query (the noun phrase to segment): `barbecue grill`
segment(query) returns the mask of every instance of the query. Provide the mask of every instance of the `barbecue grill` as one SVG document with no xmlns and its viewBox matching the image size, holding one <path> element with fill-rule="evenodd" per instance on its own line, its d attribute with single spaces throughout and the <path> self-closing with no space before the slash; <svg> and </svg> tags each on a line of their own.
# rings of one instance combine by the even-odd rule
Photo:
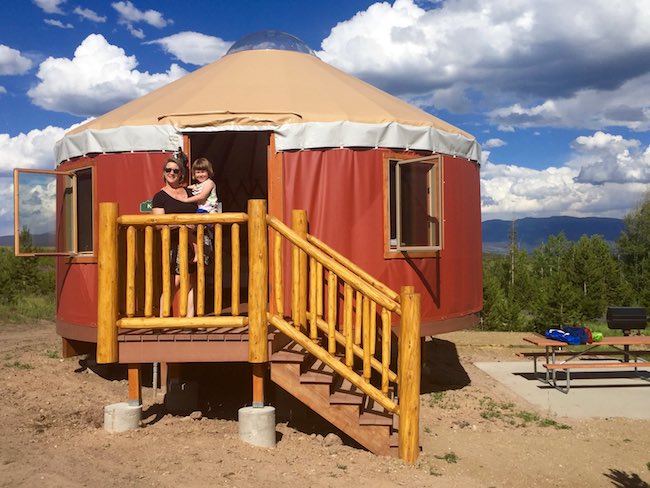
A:
<svg viewBox="0 0 650 488">
<path fill-rule="evenodd" d="M 630 335 L 631 330 L 642 329 L 647 328 L 648 318 L 645 307 L 608 307 L 606 318 L 609 329 L 618 329 L 622 330 L 624 335 Z"/>
</svg>

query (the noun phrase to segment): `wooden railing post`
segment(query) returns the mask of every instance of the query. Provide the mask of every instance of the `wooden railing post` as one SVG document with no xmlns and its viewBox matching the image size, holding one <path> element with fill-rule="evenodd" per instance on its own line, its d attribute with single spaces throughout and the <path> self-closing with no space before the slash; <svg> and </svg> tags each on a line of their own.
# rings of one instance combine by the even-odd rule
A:
<svg viewBox="0 0 650 488">
<path fill-rule="evenodd" d="M 99 203 L 99 216 L 98 229 L 99 233 L 98 252 L 98 284 L 97 315 L 97 362 L 101 364 L 114 363 L 118 362 L 118 353 L 117 328 L 116 323 L 118 319 L 118 271 L 117 267 L 118 259 L 118 204 L 110 202 Z"/>
<path fill-rule="evenodd" d="M 401 291 L 401 300 L 402 314 L 399 339 L 398 377 L 399 385 L 399 456 L 406 464 L 414 464 L 418 457 L 419 451 L 419 416 L 420 394 L 421 366 L 420 333 L 420 295 L 414 292 L 414 287 L 403 287 Z"/>
<path fill-rule="evenodd" d="M 292 318 L 297 328 L 306 327 L 307 290 L 307 257 L 306 253 L 294 245 L 292 252 L 292 283 L 291 287 L 292 293 Z M 306 239 L 308 227 L 306 210 L 302 209 L 294 209 L 292 212 L 292 228 L 301 238 Z"/>
<path fill-rule="evenodd" d="M 248 243 L 249 265 L 248 304 L 249 340 L 249 362 L 253 364 L 253 407 L 264 407 L 264 381 L 266 365 L 268 361 L 268 329 L 266 317 L 268 302 L 268 248 L 266 220 L 266 200 L 248 200 L 248 230 L 249 234 Z"/>
</svg>

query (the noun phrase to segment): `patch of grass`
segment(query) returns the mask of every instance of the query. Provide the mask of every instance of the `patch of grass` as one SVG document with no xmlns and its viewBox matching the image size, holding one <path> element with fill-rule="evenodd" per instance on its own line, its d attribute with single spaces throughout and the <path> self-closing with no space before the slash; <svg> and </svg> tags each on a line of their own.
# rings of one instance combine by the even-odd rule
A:
<svg viewBox="0 0 650 488">
<path fill-rule="evenodd" d="M 646 463 L 646 466 L 649 471 L 650 471 L 650 462 Z"/>
<path fill-rule="evenodd" d="M 522 410 L 518 411 L 514 411 L 514 404 L 510 402 L 503 402 L 499 403 L 488 397 L 483 397 L 480 401 L 481 411 L 480 413 L 481 417 L 487 420 L 500 420 L 509 425 L 517 427 L 527 427 L 532 424 L 536 424 L 541 427 L 553 427 L 557 429 L 571 429 L 570 425 L 561 424 L 554 420 L 546 418 L 542 419 L 537 413 Z"/>
<path fill-rule="evenodd" d="M 482 418 L 489 420 L 498 418 L 511 417 L 514 404 L 510 402 L 504 402 L 498 403 L 489 397 L 483 397 L 480 401 L 481 410 L 480 414 Z"/>
<path fill-rule="evenodd" d="M 457 409 L 461 407 L 459 405 L 448 398 L 445 397 L 445 391 L 441 391 L 439 392 L 434 392 L 429 395 L 428 404 L 429 407 L 437 406 L 438 408 L 445 409 Z"/>
<path fill-rule="evenodd" d="M 337 462 L 336 467 L 339 469 L 343 470 L 347 470 L 347 465 L 339 463 L 338 464 Z"/>
<path fill-rule="evenodd" d="M 539 421 L 539 417 L 536 413 L 532 412 L 524 411 L 520 411 L 515 414 L 515 416 L 519 418 L 525 423 L 535 422 Z"/>
<path fill-rule="evenodd" d="M 440 459 L 445 461 L 450 464 L 454 464 L 458 462 L 459 458 L 454 452 L 449 452 L 441 456 L 437 455 L 433 456 L 437 459 Z"/>
<path fill-rule="evenodd" d="M 431 432 L 431 431 L 430 427 L 426 426 L 425 426 L 423 430 L 424 430 L 425 433 L 430 434 Z"/>
<path fill-rule="evenodd" d="M 46 353 L 47 357 L 51 359 L 59 359 L 60 357 L 58 351 L 54 350 L 47 350 Z"/>
<path fill-rule="evenodd" d="M 553 427 L 559 430 L 568 430 L 572 428 L 572 427 L 566 424 L 559 423 L 552 419 L 546 418 L 538 421 L 538 425 L 541 427 Z"/>
<path fill-rule="evenodd" d="M 429 400 L 428 402 L 430 407 L 434 407 L 433 406 L 442 402 L 444 398 L 444 392 L 434 392 L 429 395 Z"/>
<path fill-rule="evenodd" d="M 30 364 L 21 362 L 17 360 L 12 363 L 5 363 L 6 368 L 7 367 L 14 368 L 22 370 L 30 370 L 35 368 Z"/>
<path fill-rule="evenodd" d="M 14 303 L 0 303 L 0 315 L 7 323 L 27 323 L 36 320 L 55 320 L 55 299 L 54 295 L 50 296 L 38 295 L 23 295 Z"/>
</svg>

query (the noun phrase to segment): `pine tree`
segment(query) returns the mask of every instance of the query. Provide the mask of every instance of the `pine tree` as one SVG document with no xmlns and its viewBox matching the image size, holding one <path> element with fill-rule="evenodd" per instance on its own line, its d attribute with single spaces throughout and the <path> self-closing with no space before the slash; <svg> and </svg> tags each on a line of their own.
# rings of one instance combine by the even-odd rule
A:
<svg viewBox="0 0 650 488">
<path fill-rule="evenodd" d="M 639 207 L 625 216 L 624 221 L 625 228 L 617 243 L 625 277 L 632 287 L 637 304 L 650 308 L 650 193 L 648 193 Z"/>
</svg>

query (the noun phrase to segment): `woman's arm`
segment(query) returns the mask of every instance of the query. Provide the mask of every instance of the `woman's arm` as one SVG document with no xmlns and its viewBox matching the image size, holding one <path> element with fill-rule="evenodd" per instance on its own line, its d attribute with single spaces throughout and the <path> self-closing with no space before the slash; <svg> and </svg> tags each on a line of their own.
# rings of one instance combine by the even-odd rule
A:
<svg viewBox="0 0 650 488">
<path fill-rule="evenodd" d="M 196 195 L 185 197 L 177 198 L 181 201 L 187 203 L 191 203 L 204 202 L 208 197 L 210 193 L 215 187 L 215 183 L 211 180 L 206 180 L 203 184 L 201 192 Z"/>
<path fill-rule="evenodd" d="M 153 207 L 152 210 L 152 214 L 157 215 L 164 215 L 165 213 L 165 209 L 161 207 Z M 158 225 L 157 227 L 160 231 L 165 226 L 163 225 Z"/>
</svg>

